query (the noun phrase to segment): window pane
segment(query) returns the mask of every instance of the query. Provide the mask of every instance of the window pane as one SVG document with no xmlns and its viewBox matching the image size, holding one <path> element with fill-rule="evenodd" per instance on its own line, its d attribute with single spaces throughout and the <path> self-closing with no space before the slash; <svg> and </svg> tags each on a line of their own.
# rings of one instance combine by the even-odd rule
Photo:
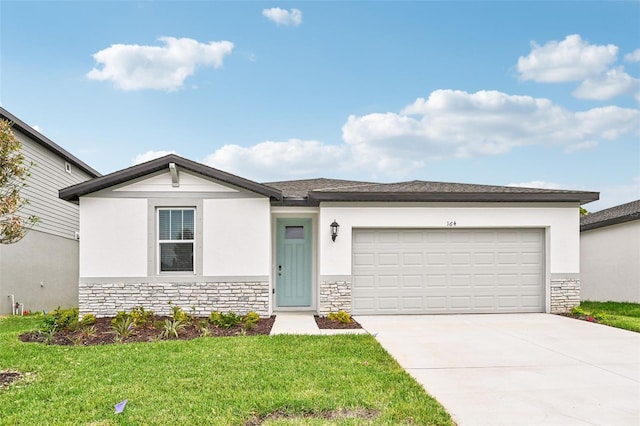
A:
<svg viewBox="0 0 640 426">
<path fill-rule="evenodd" d="M 182 210 L 171 210 L 171 240 L 179 240 L 183 239 L 182 236 Z"/>
<path fill-rule="evenodd" d="M 163 272 L 179 271 L 184 272 L 193 272 L 193 243 L 160 243 L 160 258 L 161 262 L 160 269 Z"/>
<path fill-rule="evenodd" d="M 170 210 L 159 210 L 159 236 L 160 240 L 168 240 L 170 236 Z"/>
<path fill-rule="evenodd" d="M 183 213 L 183 240 L 190 240 L 194 239 L 194 210 L 185 210 L 181 213 Z"/>
<path fill-rule="evenodd" d="M 304 239 L 304 227 L 302 226 L 286 226 L 285 229 L 285 239 Z"/>
</svg>

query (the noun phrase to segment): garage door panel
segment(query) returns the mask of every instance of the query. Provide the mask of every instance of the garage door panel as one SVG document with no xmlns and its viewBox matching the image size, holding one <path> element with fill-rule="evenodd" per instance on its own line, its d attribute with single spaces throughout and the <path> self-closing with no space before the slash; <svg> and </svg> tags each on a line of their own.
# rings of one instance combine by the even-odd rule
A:
<svg viewBox="0 0 640 426">
<path fill-rule="evenodd" d="M 395 313 L 445 313 L 544 312 L 544 231 L 539 229 L 430 230 L 426 229 L 390 230 L 356 230 L 353 237 L 353 314 Z"/>
</svg>

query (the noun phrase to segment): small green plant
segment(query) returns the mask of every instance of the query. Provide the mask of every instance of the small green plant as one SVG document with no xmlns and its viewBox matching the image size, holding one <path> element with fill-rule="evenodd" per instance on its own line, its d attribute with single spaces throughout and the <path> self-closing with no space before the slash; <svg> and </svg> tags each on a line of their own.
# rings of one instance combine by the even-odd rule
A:
<svg viewBox="0 0 640 426">
<path fill-rule="evenodd" d="M 78 308 L 66 309 L 62 309 L 58 307 L 49 314 L 44 316 L 41 328 L 43 331 L 47 332 L 53 329 L 58 330 L 75 330 L 80 326 L 78 319 L 79 312 Z"/>
<path fill-rule="evenodd" d="M 111 328 L 112 332 L 115 336 L 116 341 L 120 341 L 124 339 L 130 335 L 133 330 L 134 326 L 133 320 L 131 316 L 124 311 L 119 311 L 115 317 L 111 321 L 112 325 Z"/>
<path fill-rule="evenodd" d="M 161 338 L 169 339 L 173 337 L 178 338 L 179 336 L 179 331 L 185 327 L 186 323 L 180 320 L 176 319 L 166 319 L 163 326 L 164 330 L 161 333 Z"/>
<path fill-rule="evenodd" d="M 226 328 L 228 329 L 236 326 L 242 323 L 243 319 L 242 316 L 236 314 L 230 311 L 226 314 L 215 311 L 210 315 L 210 319 L 211 323 L 217 327 L 222 328 Z"/>
<path fill-rule="evenodd" d="M 584 309 L 579 306 L 577 306 L 573 308 L 571 312 L 575 315 L 584 316 L 588 315 L 588 314 Z"/>
<path fill-rule="evenodd" d="M 207 337 L 210 335 L 209 326 L 208 322 L 205 320 L 201 320 L 197 322 L 196 326 L 199 332 L 201 337 Z"/>
<path fill-rule="evenodd" d="M 328 319 L 333 321 L 337 321 L 341 323 L 348 324 L 352 322 L 352 319 L 350 314 L 345 311 L 341 310 L 336 313 L 337 312 L 330 312 L 327 316 Z"/>
<path fill-rule="evenodd" d="M 94 324 L 89 326 L 83 327 L 82 332 L 84 336 L 89 337 L 95 337 L 97 334 L 97 330 Z"/>
<path fill-rule="evenodd" d="M 182 308 L 178 306 L 172 306 L 172 310 L 171 317 L 175 320 L 177 320 L 183 323 L 189 323 L 192 319 L 190 315 L 185 312 L 184 312 Z"/>
<path fill-rule="evenodd" d="M 609 319 L 609 315 L 608 314 L 603 312 L 598 312 L 600 313 L 595 313 L 593 314 L 593 318 L 599 322 L 607 321 Z"/>
<path fill-rule="evenodd" d="M 94 324 L 95 324 L 96 318 L 94 314 L 89 313 L 84 315 L 80 321 L 80 327 L 85 328 Z"/>
<path fill-rule="evenodd" d="M 144 327 L 152 322 L 155 315 L 152 310 L 147 310 L 142 306 L 138 306 L 133 308 L 130 312 L 130 316 L 131 316 L 135 327 Z"/>
<path fill-rule="evenodd" d="M 256 325 L 260 318 L 258 314 L 256 312 L 252 311 L 243 317 L 243 329 L 245 330 L 249 330 L 254 329 Z"/>
</svg>

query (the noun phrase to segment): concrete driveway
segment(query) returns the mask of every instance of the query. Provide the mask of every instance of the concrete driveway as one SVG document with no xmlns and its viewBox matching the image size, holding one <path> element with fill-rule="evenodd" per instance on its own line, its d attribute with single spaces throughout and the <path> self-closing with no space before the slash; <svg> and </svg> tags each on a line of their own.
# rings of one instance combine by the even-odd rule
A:
<svg viewBox="0 0 640 426">
<path fill-rule="evenodd" d="M 548 314 L 503 314 L 499 315 L 451 315 L 359 316 L 355 317 L 366 330 L 375 335 L 384 348 L 433 396 L 450 412 L 458 425 L 640 425 L 640 334 L 596 324 Z"/>
</svg>

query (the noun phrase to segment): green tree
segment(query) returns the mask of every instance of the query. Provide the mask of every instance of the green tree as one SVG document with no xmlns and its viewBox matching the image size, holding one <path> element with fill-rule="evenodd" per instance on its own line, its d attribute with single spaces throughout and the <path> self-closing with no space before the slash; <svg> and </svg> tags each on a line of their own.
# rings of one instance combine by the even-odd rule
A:
<svg viewBox="0 0 640 426">
<path fill-rule="evenodd" d="M 580 207 L 580 216 L 585 216 L 589 214 L 589 213 L 586 209 L 581 206 Z"/>
<path fill-rule="evenodd" d="M 29 169 L 34 163 L 25 164 L 25 159 L 21 149 L 22 145 L 11 129 L 13 123 L 0 118 L 0 244 L 9 244 L 17 242 L 25 236 L 26 232 L 40 220 L 35 216 L 20 215 L 19 212 L 29 201 L 20 196 L 20 192 L 26 185 L 26 180 L 30 176 Z"/>
</svg>

